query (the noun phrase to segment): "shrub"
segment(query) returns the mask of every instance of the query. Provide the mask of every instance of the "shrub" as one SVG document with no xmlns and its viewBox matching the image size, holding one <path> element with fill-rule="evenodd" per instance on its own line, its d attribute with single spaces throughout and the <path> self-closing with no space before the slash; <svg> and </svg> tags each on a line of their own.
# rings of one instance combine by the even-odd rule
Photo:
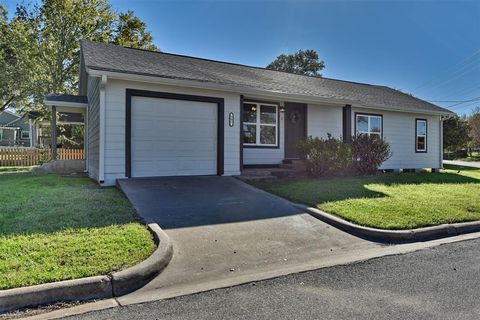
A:
<svg viewBox="0 0 480 320">
<path fill-rule="evenodd" d="M 357 173 L 362 174 L 375 174 L 378 170 L 382 163 L 391 157 L 390 145 L 385 141 L 377 136 L 370 136 L 363 134 L 361 135 L 352 137 L 351 147 L 353 156 L 353 166 Z"/>
<path fill-rule="evenodd" d="M 310 137 L 298 144 L 297 148 L 300 155 L 305 162 L 307 172 L 313 176 L 322 176 L 343 173 L 349 169 L 352 161 L 352 153 L 349 145 L 345 143 L 340 139 L 333 138 L 330 134 L 327 134 L 327 138 L 314 138 Z"/>
</svg>

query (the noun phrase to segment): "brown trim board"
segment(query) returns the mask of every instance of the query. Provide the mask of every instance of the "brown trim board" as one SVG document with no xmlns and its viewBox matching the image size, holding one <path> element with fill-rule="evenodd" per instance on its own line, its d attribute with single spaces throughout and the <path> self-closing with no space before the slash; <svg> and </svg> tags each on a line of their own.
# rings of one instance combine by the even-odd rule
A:
<svg viewBox="0 0 480 320">
<path fill-rule="evenodd" d="M 218 107 L 217 112 L 217 175 L 221 176 L 224 172 L 224 99 L 222 98 L 193 95 L 180 94 L 131 89 L 126 89 L 126 121 L 125 125 L 126 129 L 125 138 L 125 173 L 128 178 L 131 178 L 131 120 L 132 98 L 134 96 L 177 100 L 194 101 L 212 103 L 216 103 Z"/>
<path fill-rule="evenodd" d="M 243 160 L 244 162 L 243 156 L 244 158 L 243 141 L 243 110 L 244 96 L 242 95 L 240 95 L 240 107 L 239 118 L 240 134 L 239 144 L 240 152 L 240 172 L 242 172 L 244 165 Z"/>
</svg>

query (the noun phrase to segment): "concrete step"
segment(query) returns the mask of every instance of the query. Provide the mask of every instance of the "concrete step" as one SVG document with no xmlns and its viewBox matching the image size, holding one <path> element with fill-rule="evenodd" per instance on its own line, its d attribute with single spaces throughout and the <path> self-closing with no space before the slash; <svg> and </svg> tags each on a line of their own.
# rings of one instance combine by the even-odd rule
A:
<svg viewBox="0 0 480 320">
<path fill-rule="evenodd" d="M 256 169 L 246 169 L 242 170 L 242 176 L 267 176 L 271 175 L 270 169 L 265 169 L 260 168 Z"/>
<path fill-rule="evenodd" d="M 242 176 L 236 176 L 236 178 L 242 181 L 247 182 L 270 182 L 275 181 L 278 179 L 277 177 L 272 175 L 264 176 L 246 176 L 240 175 Z"/>
</svg>

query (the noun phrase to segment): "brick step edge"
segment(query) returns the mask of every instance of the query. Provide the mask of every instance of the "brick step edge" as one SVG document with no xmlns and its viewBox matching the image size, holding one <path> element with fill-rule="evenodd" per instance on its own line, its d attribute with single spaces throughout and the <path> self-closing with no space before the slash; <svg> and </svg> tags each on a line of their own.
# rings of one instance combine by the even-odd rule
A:
<svg viewBox="0 0 480 320">
<path fill-rule="evenodd" d="M 157 225 L 157 224 L 153 223 L 146 226 L 151 233 L 157 246 L 154 252 L 146 259 L 136 265 L 121 271 L 110 274 L 49 283 L 25 287 L 4 290 L 0 290 L 0 314 L 18 309 L 49 304 L 56 302 L 81 301 L 96 299 L 102 299 L 116 297 L 129 293 L 138 289 L 146 284 L 165 269 L 173 255 L 173 246 L 167 234 Z"/>
</svg>

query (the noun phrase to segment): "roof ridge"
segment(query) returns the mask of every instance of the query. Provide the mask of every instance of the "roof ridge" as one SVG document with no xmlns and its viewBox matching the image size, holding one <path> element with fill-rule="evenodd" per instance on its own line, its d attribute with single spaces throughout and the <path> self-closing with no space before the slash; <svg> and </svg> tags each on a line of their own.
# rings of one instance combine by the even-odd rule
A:
<svg viewBox="0 0 480 320">
<path fill-rule="evenodd" d="M 287 74 L 302 77 L 306 77 L 316 79 L 321 79 L 349 83 L 368 86 L 381 87 L 385 87 L 394 90 L 399 91 L 399 90 L 383 85 L 360 82 L 355 81 L 338 79 L 321 76 L 320 77 L 309 75 L 298 74 L 279 70 L 274 70 L 263 67 L 249 65 L 231 62 L 199 57 L 173 53 L 167 52 L 150 50 L 139 48 L 127 47 L 110 43 L 106 43 L 102 42 L 86 40 L 80 40 L 83 42 L 91 43 L 109 46 L 113 46 L 118 48 L 134 50 L 150 53 L 153 53 L 179 57 L 212 62 L 243 67 L 256 69 Z"/>
</svg>

